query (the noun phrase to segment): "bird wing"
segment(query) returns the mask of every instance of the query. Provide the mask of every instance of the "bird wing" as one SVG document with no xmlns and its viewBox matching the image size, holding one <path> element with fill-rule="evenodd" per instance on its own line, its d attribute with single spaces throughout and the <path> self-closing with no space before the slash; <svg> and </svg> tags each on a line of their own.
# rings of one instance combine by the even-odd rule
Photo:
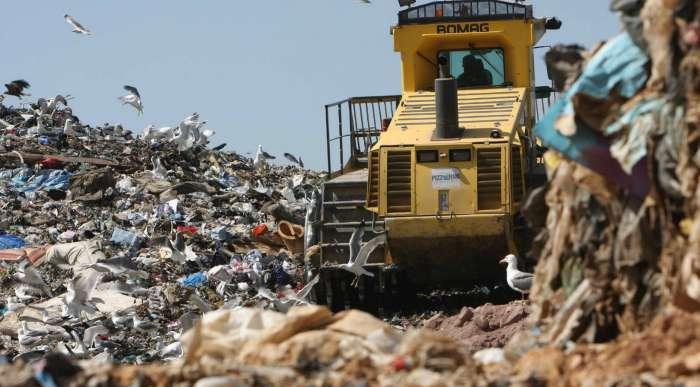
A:
<svg viewBox="0 0 700 387">
<path fill-rule="evenodd" d="M 291 161 L 290 162 L 298 164 L 298 160 L 292 154 L 288 153 L 284 153 L 284 157 L 288 159 L 287 160 Z"/>
<path fill-rule="evenodd" d="M 127 85 L 125 85 L 124 88 L 127 91 L 131 94 L 133 94 L 140 98 L 140 95 L 138 89 L 135 87 Z"/>
<path fill-rule="evenodd" d="M 262 151 L 262 155 L 267 159 L 276 159 L 276 157 L 264 151 Z"/>
<path fill-rule="evenodd" d="M 257 297 L 261 297 L 269 300 L 272 301 L 278 300 L 276 296 L 269 289 L 262 287 L 261 287 L 257 289 Z"/>
<path fill-rule="evenodd" d="M 86 31 L 88 30 L 80 24 L 76 19 L 69 15 L 65 15 L 64 18 L 66 21 L 76 29 Z"/>
<path fill-rule="evenodd" d="M 30 86 L 30 85 L 26 80 L 20 79 L 19 80 L 15 80 L 11 82 L 11 84 L 22 89 L 31 87 Z"/>
<path fill-rule="evenodd" d="M 87 347 L 91 347 L 93 343 L 96 336 L 102 334 L 108 334 L 109 330 L 105 327 L 100 324 L 88 328 L 84 331 L 82 343 Z"/>
<path fill-rule="evenodd" d="M 517 271 L 511 279 L 513 286 L 520 290 L 525 291 L 529 291 L 532 285 L 534 274 L 528 273 Z"/>
<path fill-rule="evenodd" d="M 297 301 L 305 301 L 313 288 L 318 282 L 319 282 L 320 278 L 318 274 L 298 292 L 295 297 Z"/>
<path fill-rule="evenodd" d="M 57 95 L 54 99 L 54 104 L 61 103 L 65 106 L 69 106 L 68 105 L 66 98 L 61 95 Z"/>
<path fill-rule="evenodd" d="M 350 239 L 349 244 L 350 255 L 348 264 L 353 264 L 361 247 L 361 242 L 364 235 L 365 230 L 364 229 L 364 225 L 359 225 L 353 232 Z"/>
<path fill-rule="evenodd" d="M 360 266 L 364 266 L 372 252 L 378 247 L 386 244 L 386 234 L 381 234 L 376 237 L 372 239 L 361 247 L 359 251 L 355 260 L 355 264 Z"/>
<path fill-rule="evenodd" d="M 84 304 L 92 299 L 92 294 L 97 285 L 101 275 L 99 272 L 93 269 L 87 269 L 87 270 L 79 274 L 73 279 L 72 284 L 73 290 L 75 294 L 74 301 L 80 304 Z"/>
</svg>

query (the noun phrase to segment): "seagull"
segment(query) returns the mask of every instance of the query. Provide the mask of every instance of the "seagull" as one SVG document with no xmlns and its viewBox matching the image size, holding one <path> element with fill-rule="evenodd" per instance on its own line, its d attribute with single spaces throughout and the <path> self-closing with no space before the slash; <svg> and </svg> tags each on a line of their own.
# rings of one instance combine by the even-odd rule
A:
<svg viewBox="0 0 700 387">
<path fill-rule="evenodd" d="M 320 278 L 318 274 L 295 294 L 288 297 L 299 304 L 309 304 L 308 297 L 311 291 L 315 285 L 319 282 Z"/>
<path fill-rule="evenodd" d="M 103 259 L 88 267 L 97 271 L 105 273 L 108 272 L 116 276 L 125 276 L 131 279 L 148 279 L 148 273 L 138 269 L 138 263 L 132 258 L 121 256 L 111 258 Z"/>
<path fill-rule="evenodd" d="M 143 115 L 143 107 L 139 91 L 136 87 L 125 85 L 123 88 L 129 93 L 124 96 L 119 97 L 119 99 L 122 103 L 124 105 L 128 104 L 134 107 L 138 111 L 139 115 Z"/>
<path fill-rule="evenodd" d="M 531 288 L 534 276 L 533 274 L 520 271 L 517 268 L 517 258 L 514 254 L 509 254 L 498 263 L 503 264 L 507 264 L 506 273 L 507 284 L 514 290 L 520 293 L 524 299 L 524 295 L 529 293 Z"/>
<path fill-rule="evenodd" d="M 125 326 L 134 319 L 135 312 L 129 311 L 120 310 L 118 311 L 114 311 L 111 316 L 111 320 L 114 325 L 118 327 L 121 326 Z"/>
<path fill-rule="evenodd" d="M 361 3 L 366 4 L 371 4 L 371 0 L 357 0 Z"/>
<path fill-rule="evenodd" d="M 14 96 L 20 99 L 24 96 L 31 96 L 31 94 L 25 93 L 23 89 L 30 88 L 30 84 L 26 81 L 22 79 L 16 80 L 4 85 L 7 90 L 4 94 Z"/>
<path fill-rule="evenodd" d="M 26 305 L 20 302 L 18 298 L 13 296 L 8 296 L 6 301 L 6 305 L 5 305 L 9 313 L 10 312 L 15 312 L 18 314 L 22 314 L 20 313 L 26 306 Z"/>
<path fill-rule="evenodd" d="M 21 282 L 33 288 L 40 290 L 48 296 L 51 297 L 51 289 L 45 282 L 42 278 L 40 274 L 32 265 L 28 260 L 25 260 L 20 263 L 18 272 L 15 274 L 15 278 Z"/>
<path fill-rule="evenodd" d="M 304 168 L 304 165 L 302 159 L 301 161 L 301 157 L 298 158 L 293 155 L 289 153 L 284 153 L 284 157 L 291 162 L 298 165 L 302 168 Z"/>
<path fill-rule="evenodd" d="M 133 318 L 134 329 L 140 332 L 147 333 L 152 333 L 159 329 L 159 325 L 149 320 L 145 320 L 140 319 L 136 314 Z"/>
<path fill-rule="evenodd" d="M 59 94 L 55 97 L 47 100 L 44 98 L 39 98 L 35 106 L 38 106 L 40 114 L 47 114 L 50 110 L 52 115 L 56 110 L 59 104 L 63 104 L 64 106 L 68 106 L 68 100 L 73 99 L 69 94 L 66 98 Z"/>
<path fill-rule="evenodd" d="M 64 124 L 63 133 L 63 134 L 67 135 L 71 135 L 75 134 L 75 131 L 71 128 L 73 128 L 72 121 L 71 119 L 66 119 Z"/>
<path fill-rule="evenodd" d="M 95 313 L 97 309 L 92 303 L 92 295 L 101 277 L 101 273 L 93 269 L 87 269 L 76 276 L 68 286 L 68 290 L 62 301 L 64 304 L 64 314 L 75 317 L 80 317 L 83 312 Z"/>
<path fill-rule="evenodd" d="M 167 178 L 168 171 L 163 165 L 159 157 L 155 156 L 152 156 L 151 159 L 153 169 L 151 172 L 154 176 L 160 179 L 166 180 Z"/>
<path fill-rule="evenodd" d="M 262 149 L 262 145 L 258 145 L 257 151 L 254 160 L 253 164 L 255 168 L 259 170 L 263 168 L 267 165 L 267 160 L 271 159 L 275 159 L 275 156 L 273 156 L 266 152 Z"/>
<path fill-rule="evenodd" d="M 73 27 L 72 33 L 73 32 L 78 34 L 87 35 L 92 35 L 92 32 L 86 28 L 81 25 L 76 19 L 71 16 L 65 13 L 64 17 L 65 21 Z"/>
<path fill-rule="evenodd" d="M 92 347 L 94 345 L 96 337 L 99 335 L 105 335 L 109 334 L 109 330 L 101 324 L 88 327 L 84 332 L 82 341 L 84 346 L 88 348 Z"/>
<path fill-rule="evenodd" d="M 113 287 L 114 290 L 122 294 L 130 296 L 136 298 L 146 298 L 148 295 L 148 289 L 129 282 L 129 281 L 123 282 L 125 281 L 115 281 L 115 285 Z"/>
<path fill-rule="evenodd" d="M 356 254 L 354 258 L 351 257 L 350 261 L 346 264 L 341 264 L 340 267 L 345 270 L 351 272 L 357 276 L 351 285 L 356 286 L 359 284 L 359 280 L 362 275 L 366 275 L 374 278 L 374 274 L 368 271 L 364 268 L 371 253 L 378 247 L 386 244 L 386 234 L 381 234 L 379 235 L 363 245 Z"/>
</svg>

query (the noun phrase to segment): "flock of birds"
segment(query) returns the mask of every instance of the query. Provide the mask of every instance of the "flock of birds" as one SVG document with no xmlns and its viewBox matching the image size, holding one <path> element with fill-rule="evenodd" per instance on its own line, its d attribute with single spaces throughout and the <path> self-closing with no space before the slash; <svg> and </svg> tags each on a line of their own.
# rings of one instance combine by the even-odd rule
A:
<svg viewBox="0 0 700 387">
<path fill-rule="evenodd" d="M 125 95 L 118 97 L 118 100 L 124 105 L 130 105 L 137 111 L 138 115 L 143 115 L 144 108 L 141 95 L 137 87 L 129 85 L 124 85 Z M 25 91 L 31 87 L 30 83 L 23 79 L 18 79 L 4 85 L 6 89 L 4 93 L 0 94 L 0 102 L 3 102 L 5 96 L 13 96 L 21 99 L 32 95 Z M 85 27 L 71 15 L 65 14 L 64 19 L 72 28 L 72 32 L 81 35 L 89 36 L 93 35 L 92 31 Z M 254 160 L 254 164 L 257 169 L 261 169 L 267 166 L 267 160 L 277 158 L 262 150 L 262 146 L 259 146 Z M 47 100 L 41 98 L 38 103 L 41 107 L 42 113 L 44 113 L 48 110 L 54 110 L 56 104 L 61 103 L 67 106 L 66 99 L 60 95 L 55 98 L 48 101 L 51 106 L 47 106 Z M 284 157 L 290 162 L 304 168 L 304 164 L 301 157 L 295 156 L 289 153 L 284 153 Z M 144 132 L 149 132 L 155 129 L 151 127 L 147 127 Z M 362 2 L 370 3 L 366 0 Z"/>
</svg>

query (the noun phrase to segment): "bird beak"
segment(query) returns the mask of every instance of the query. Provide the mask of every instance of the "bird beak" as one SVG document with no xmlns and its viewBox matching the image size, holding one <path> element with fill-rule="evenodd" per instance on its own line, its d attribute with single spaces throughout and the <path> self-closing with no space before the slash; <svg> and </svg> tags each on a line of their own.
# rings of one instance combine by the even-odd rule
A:
<svg viewBox="0 0 700 387">
<path fill-rule="evenodd" d="M 499 264 L 504 265 L 508 263 L 506 259 L 505 258 L 501 260 L 500 259 Z"/>
</svg>

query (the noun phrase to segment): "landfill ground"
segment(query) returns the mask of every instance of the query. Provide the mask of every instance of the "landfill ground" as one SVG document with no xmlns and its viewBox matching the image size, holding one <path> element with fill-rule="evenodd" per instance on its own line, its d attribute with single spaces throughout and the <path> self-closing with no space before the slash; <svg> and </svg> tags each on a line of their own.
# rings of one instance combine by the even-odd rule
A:
<svg viewBox="0 0 700 387">
<path fill-rule="evenodd" d="M 559 98 L 534 129 L 546 151 L 548 183 L 525 197 L 523 215 L 535 236 L 530 254 L 535 261 L 533 287 L 525 301 L 500 284 L 465 292 L 423 292 L 406 308 L 373 314 L 354 309 L 335 311 L 314 303 L 314 274 L 308 267 L 315 250 L 313 210 L 325 175 L 296 165 L 282 166 L 258 153 L 254 159 L 217 147 L 198 114 L 191 114 L 174 127 L 134 132 L 119 126 L 86 124 L 59 98 L 20 105 L 9 99 L 0 102 L 0 386 L 692 386 L 700 386 L 700 74 L 700 2 L 680 0 L 613 0 L 610 7 L 621 16 L 621 33 L 598 46 L 556 45 L 545 56 Z"/>
</svg>

